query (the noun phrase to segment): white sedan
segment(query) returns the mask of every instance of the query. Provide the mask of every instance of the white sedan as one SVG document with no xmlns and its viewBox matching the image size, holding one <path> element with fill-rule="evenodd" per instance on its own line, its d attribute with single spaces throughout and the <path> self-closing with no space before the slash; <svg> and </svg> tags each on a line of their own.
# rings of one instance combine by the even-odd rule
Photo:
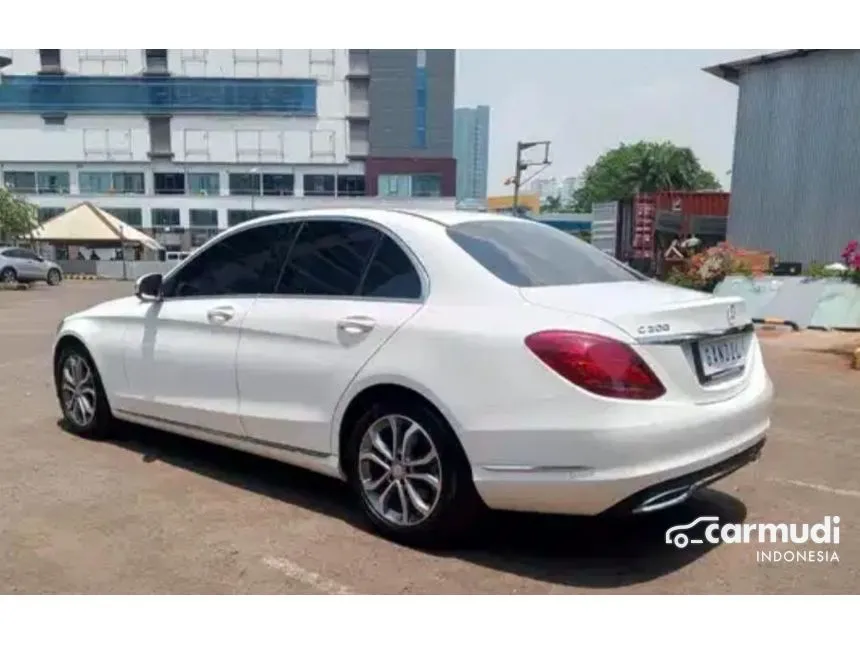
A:
<svg viewBox="0 0 860 645">
<path fill-rule="evenodd" d="M 511 217 L 474 213 L 341 209 L 292 213 L 258 218 L 220 234 L 166 275 L 150 274 L 137 281 L 134 296 L 107 302 L 65 318 L 58 329 L 54 350 L 56 389 L 67 425 L 80 436 L 105 437 L 118 418 L 256 453 L 348 481 L 371 522 L 383 535 L 412 544 L 448 540 L 469 527 L 483 508 L 567 514 L 638 513 L 654 511 L 684 501 L 697 489 L 758 458 L 769 424 L 772 388 L 743 300 L 693 292 L 648 280 L 588 244 L 548 226 Z"/>
</svg>

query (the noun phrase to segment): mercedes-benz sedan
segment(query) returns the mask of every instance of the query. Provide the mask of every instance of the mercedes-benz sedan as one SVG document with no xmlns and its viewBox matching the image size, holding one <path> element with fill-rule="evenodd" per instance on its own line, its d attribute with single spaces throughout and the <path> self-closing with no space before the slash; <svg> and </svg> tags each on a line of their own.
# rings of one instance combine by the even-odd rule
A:
<svg viewBox="0 0 860 645">
<path fill-rule="evenodd" d="M 80 436 L 106 437 L 121 419 L 249 451 L 348 481 L 371 523 L 386 537 L 420 544 L 450 538 L 471 526 L 484 508 L 566 514 L 645 513 L 669 506 L 759 456 L 769 422 L 772 388 L 744 301 L 690 291 L 651 281 L 577 238 L 542 224 L 504 216 L 475 213 L 334 209 L 261 217 L 223 232 L 166 275 L 150 274 L 137 281 L 134 296 L 104 303 L 66 318 L 58 329 L 54 352 L 56 390 L 67 425 Z"/>
</svg>

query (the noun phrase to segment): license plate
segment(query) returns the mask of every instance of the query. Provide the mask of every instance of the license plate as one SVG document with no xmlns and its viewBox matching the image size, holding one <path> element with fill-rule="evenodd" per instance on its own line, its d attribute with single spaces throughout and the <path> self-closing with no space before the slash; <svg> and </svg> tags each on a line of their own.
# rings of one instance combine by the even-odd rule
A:
<svg viewBox="0 0 860 645">
<path fill-rule="evenodd" d="M 711 377 L 726 372 L 743 370 L 744 364 L 747 352 L 747 346 L 746 337 L 741 335 L 718 338 L 714 340 L 703 341 L 699 342 L 699 354 L 703 373 L 705 377 Z"/>
</svg>

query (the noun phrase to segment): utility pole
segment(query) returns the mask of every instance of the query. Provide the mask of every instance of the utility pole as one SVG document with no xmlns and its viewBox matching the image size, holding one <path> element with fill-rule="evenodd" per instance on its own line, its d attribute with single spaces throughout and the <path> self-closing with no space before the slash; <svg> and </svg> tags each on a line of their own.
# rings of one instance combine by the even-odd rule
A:
<svg viewBox="0 0 860 645">
<path fill-rule="evenodd" d="M 540 169 L 528 178 L 528 181 L 532 179 L 545 169 L 551 164 L 549 157 L 550 141 L 543 141 L 523 142 L 519 141 L 516 147 L 516 165 L 513 180 L 514 191 L 512 204 L 512 208 L 514 216 L 519 216 L 518 206 L 519 204 L 519 194 L 521 186 L 524 182 L 522 178 L 522 173 L 529 168 L 535 166 L 540 166 Z M 524 161 L 522 157 L 523 150 L 524 151 L 539 146 L 543 146 L 544 150 L 543 161 Z"/>
</svg>

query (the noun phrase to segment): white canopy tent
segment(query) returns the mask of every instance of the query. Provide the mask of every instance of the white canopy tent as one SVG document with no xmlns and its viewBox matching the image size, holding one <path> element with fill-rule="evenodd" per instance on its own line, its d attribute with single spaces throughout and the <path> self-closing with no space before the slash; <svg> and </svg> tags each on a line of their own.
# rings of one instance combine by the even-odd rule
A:
<svg viewBox="0 0 860 645">
<path fill-rule="evenodd" d="M 56 244 L 79 245 L 89 247 L 141 247 L 155 251 L 164 249 L 157 241 L 102 209 L 88 202 L 83 202 L 42 223 L 33 233 L 34 241 Z"/>
</svg>

